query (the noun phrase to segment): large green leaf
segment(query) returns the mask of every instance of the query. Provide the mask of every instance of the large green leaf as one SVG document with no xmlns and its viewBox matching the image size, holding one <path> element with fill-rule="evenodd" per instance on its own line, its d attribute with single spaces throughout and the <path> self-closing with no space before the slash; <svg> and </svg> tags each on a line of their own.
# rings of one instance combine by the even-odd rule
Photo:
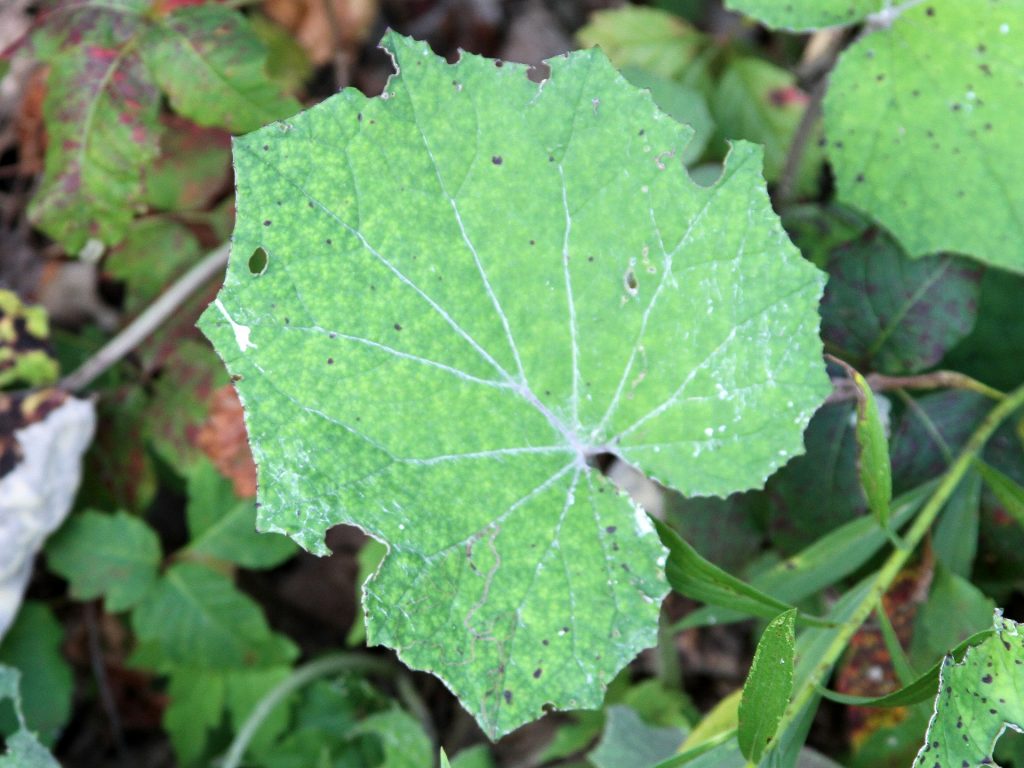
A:
<svg viewBox="0 0 1024 768">
<path fill-rule="evenodd" d="M 886 4 L 886 0 L 788 0 L 784 2 L 777 0 L 726 0 L 726 5 L 729 9 L 752 16 L 769 27 L 786 29 L 794 31 L 807 31 L 823 27 L 857 23 L 870 14 L 881 10 Z"/>
<path fill-rule="evenodd" d="M 468 55 L 451 67 L 420 44 L 392 34 L 384 40 L 400 71 L 377 100 L 348 89 L 315 109 L 235 142 L 239 216 L 225 286 L 200 322 L 237 380 L 260 473 L 260 528 L 288 533 L 309 550 L 324 554 L 323 532 L 334 523 L 357 524 L 391 549 L 364 592 L 369 639 L 396 648 L 406 663 L 440 675 L 493 737 L 540 715 L 544 706 L 579 708 L 599 706 L 604 684 L 655 636 L 665 554 L 647 518 L 589 464 L 597 453 L 612 452 L 685 493 L 722 495 L 755 486 L 802 448 L 801 432 L 829 387 L 820 359 L 816 308 L 823 276 L 798 256 L 771 210 L 760 169 L 760 149 L 741 142 L 734 147 L 718 184 L 708 189 L 692 183 L 678 158 L 692 132 L 665 117 L 594 49 L 553 60 L 551 79 L 539 90 L 522 68 Z"/>
<path fill-rule="evenodd" d="M 1003 618 L 997 611 L 995 619 L 995 633 L 979 645 L 969 649 L 960 664 L 947 655 L 941 670 L 934 714 L 928 728 L 925 742 L 914 763 L 915 767 L 993 765 L 992 755 L 995 744 L 1007 726 L 1019 731 L 1024 729 L 1024 698 L 1020 695 L 1024 686 L 1024 638 L 1019 624 Z"/>
<path fill-rule="evenodd" d="M 840 199 L 867 212 L 893 232 L 912 257 L 946 250 L 963 253 L 997 266 L 1024 273 L 1024 251 L 1018 245 L 1024 237 L 1024 198 L 1014 192 L 1024 174 L 1024 148 L 1015 129 L 1019 119 L 1020 79 L 1024 73 L 1020 37 L 1024 32 L 1024 0 L 936 0 L 926 3 L 909 3 L 891 26 L 864 37 L 844 53 L 832 75 L 825 106 L 826 131 Z"/>
</svg>

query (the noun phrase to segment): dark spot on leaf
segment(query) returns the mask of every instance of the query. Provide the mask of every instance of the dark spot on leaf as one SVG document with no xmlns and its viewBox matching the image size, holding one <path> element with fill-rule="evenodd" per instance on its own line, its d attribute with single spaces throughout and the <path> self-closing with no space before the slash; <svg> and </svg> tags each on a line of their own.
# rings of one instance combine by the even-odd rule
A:
<svg viewBox="0 0 1024 768">
<path fill-rule="evenodd" d="M 492 156 L 492 163 L 495 165 L 501 165 L 503 162 L 503 158 L 499 155 L 494 155 L 496 156 Z"/>
<path fill-rule="evenodd" d="M 532 240 L 532 238 L 529 242 L 530 245 L 533 246 L 536 244 L 535 240 Z"/>
<path fill-rule="evenodd" d="M 513 695 L 511 691 L 506 689 L 503 693 L 503 696 L 507 704 L 511 704 L 512 702 Z"/>
<path fill-rule="evenodd" d="M 606 529 L 605 529 L 607 533 L 612 534 L 616 532 L 617 528 L 616 526 L 607 526 Z"/>
<path fill-rule="evenodd" d="M 270 150 L 269 149 L 269 145 L 265 144 L 263 146 L 263 150 L 266 151 Z"/>
<path fill-rule="evenodd" d="M 329 338 L 333 339 L 337 338 L 337 334 L 335 332 L 331 332 L 327 335 L 329 335 Z"/>
<path fill-rule="evenodd" d="M 855 178 L 855 182 L 860 183 L 864 182 L 865 181 L 865 177 L 863 173 L 859 173 Z"/>
<path fill-rule="evenodd" d="M 263 226 L 267 227 L 271 226 L 272 223 L 271 220 L 264 220 L 263 222 Z"/>
<path fill-rule="evenodd" d="M 333 365 L 334 363 L 334 359 L 332 358 L 327 358 L 327 364 L 329 365 Z"/>
<path fill-rule="evenodd" d="M 402 326 L 398 323 L 395 323 L 394 325 L 394 329 L 397 331 L 401 331 L 402 330 Z"/>
<path fill-rule="evenodd" d="M 535 679 L 539 679 L 541 676 L 543 672 L 541 668 L 534 669 L 533 676 Z"/>
<path fill-rule="evenodd" d="M 332 239 L 329 238 L 325 240 L 325 244 L 330 245 L 332 245 Z"/>
<path fill-rule="evenodd" d="M 933 7 L 928 7 L 926 10 L 926 15 L 931 17 L 935 15 L 935 11 Z"/>
<path fill-rule="evenodd" d="M 991 684 L 993 681 L 992 675 L 991 674 L 987 674 L 981 678 L 982 682 L 987 684 Z"/>
</svg>

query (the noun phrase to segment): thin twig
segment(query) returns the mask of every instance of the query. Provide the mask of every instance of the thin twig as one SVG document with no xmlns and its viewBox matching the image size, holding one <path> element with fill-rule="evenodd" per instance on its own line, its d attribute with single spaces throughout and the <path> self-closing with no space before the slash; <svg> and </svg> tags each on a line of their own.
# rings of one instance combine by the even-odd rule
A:
<svg viewBox="0 0 1024 768">
<path fill-rule="evenodd" d="M 230 245 L 224 244 L 212 252 L 180 278 L 132 322 L 74 371 L 59 382 L 59 386 L 70 393 L 82 390 L 131 352 L 162 325 L 197 291 L 226 266 Z"/>
<path fill-rule="evenodd" d="M 798 173 L 808 145 L 822 112 L 822 104 L 828 84 L 828 77 L 837 60 L 846 36 L 840 35 L 829 40 L 829 44 L 814 64 L 814 68 L 819 74 L 810 92 L 808 103 L 792 138 L 775 192 L 775 198 L 779 206 L 789 202 L 794 190 Z"/>
<path fill-rule="evenodd" d="M 110 687 L 107 675 L 99 633 L 99 629 L 93 601 L 84 604 L 84 617 L 91 668 L 98 692 L 101 705 L 108 720 L 112 736 L 116 746 L 118 754 L 123 754 L 125 750 L 125 743 L 122 725 L 116 702 Z"/>
<path fill-rule="evenodd" d="M 924 374 L 908 376 L 889 376 L 877 373 L 868 374 L 865 379 L 873 392 L 883 392 L 904 389 L 926 390 L 943 389 L 962 389 L 976 392 L 996 401 L 1004 399 L 1006 394 L 957 371 L 940 370 Z M 858 393 L 856 385 L 850 378 L 832 379 L 833 389 L 826 402 L 831 403 L 857 399 Z"/>
</svg>

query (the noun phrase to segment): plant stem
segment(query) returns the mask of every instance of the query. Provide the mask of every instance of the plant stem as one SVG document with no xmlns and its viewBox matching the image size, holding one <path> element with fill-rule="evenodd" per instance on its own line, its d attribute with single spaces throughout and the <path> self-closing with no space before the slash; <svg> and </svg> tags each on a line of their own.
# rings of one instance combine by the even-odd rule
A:
<svg viewBox="0 0 1024 768">
<path fill-rule="evenodd" d="M 155 331 L 197 291 L 226 266 L 230 245 L 225 244 L 213 251 L 186 273 L 125 328 L 74 371 L 59 382 L 59 386 L 70 393 L 82 390 L 131 352 Z"/>
<path fill-rule="evenodd" d="M 902 569 L 910 555 L 928 532 L 946 503 L 991 436 L 1005 420 L 1024 405 L 1024 384 L 1003 398 L 973 433 L 956 459 L 946 472 L 935 491 L 922 508 L 904 538 L 908 545 L 906 549 L 895 549 L 875 575 L 869 590 L 860 601 L 850 618 L 835 635 L 814 671 L 801 685 L 794 695 L 777 729 L 780 734 L 793 723 L 815 694 L 823 679 L 831 670 L 855 633 L 867 618 Z M 778 739 L 769 746 L 769 751 L 777 743 Z"/>
<path fill-rule="evenodd" d="M 221 768 L 238 768 L 249 744 L 255 736 L 263 722 L 282 701 L 294 692 L 317 679 L 333 674 L 345 671 L 375 672 L 393 674 L 395 670 L 394 665 L 383 659 L 362 654 L 330 654 L 295 669 L 291 675 L 273 688 L 260 700 L 234 738 L 226 755 L 221 764 Z"/>
<path fill-rule="evenodd" d="M 1005 399 L 1006 394 L 965 374 L 953 371 L 940 370 L 924 374 L 909 376 L 890 376 L 876 373 L 868 374 L 865 379 L 873 391 L 880 392 L 902 389 L 922 389 L 927 390 L 944 388 L 963 389 L 976 392 L 997 401 Z M 839 402 L 857 398 L 857 387 L 851 379 L 833 379 L 834 390 L 826 402 Z"/>
</svg>

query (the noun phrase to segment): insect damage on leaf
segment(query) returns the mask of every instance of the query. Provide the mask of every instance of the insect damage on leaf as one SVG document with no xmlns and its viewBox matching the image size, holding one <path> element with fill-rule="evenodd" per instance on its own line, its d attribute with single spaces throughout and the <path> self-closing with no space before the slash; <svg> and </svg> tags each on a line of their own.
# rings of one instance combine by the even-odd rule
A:
<svg viewBox="0 0 1024 768">
<path fill-rule="evenodd" d="M 780 228 L 765 192 L 759 147 L 736 143 L 715 186 L 693 184 L 679 158 L 693 132 L 657 111 L 648 94 L 627 84 L 596 49 L 553 59 L 550 79 L 538 88 L 521 67 L 466 54 L 451 66 L 417 42 L 391 33 L 383 40 L 398 69 L 378 99 L 349 89 L 286 122 L 272 124 L 235 142 L 238 217 L 225 285 L 200 323 L 235 377 L 259 471 L 260 527 L 289 534 L 309 550 L 326 555 L 325 529 L 340 523 L 355 524 L 389 546 L 388 555 L 363 590 L 369 641 L 394 647 L 406 663 L 442 678 L 492 738 L 501 735 L 553 708 L 599 707 L 606 683 L 643 648 L 655 643 L 665 552 L 646 516 L 592 466 L 597 455 L 610 452 L 687 495 L 722 495 L 759 485 L 802 447 L 802 431 L 828 389 L 817 332 L 823 275 L 801 259 Z"/>
</svg>

